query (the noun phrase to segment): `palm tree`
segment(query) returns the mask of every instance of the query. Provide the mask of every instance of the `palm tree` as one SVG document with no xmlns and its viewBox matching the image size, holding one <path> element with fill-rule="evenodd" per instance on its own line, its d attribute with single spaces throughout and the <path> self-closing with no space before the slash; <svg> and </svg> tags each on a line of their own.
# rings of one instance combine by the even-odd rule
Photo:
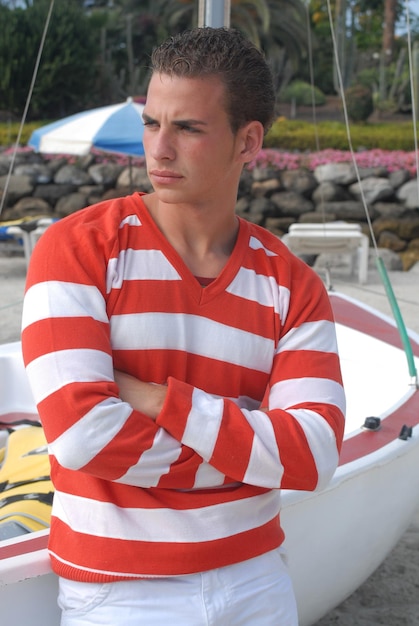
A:
<svg viewBox="0 0 419 626">
<path fill-rule="evenodd" d="M 260 48 L 263 49 L 272 68 L 278 88 L 286 82 L 297 68 L 300 61 L 306 55 L 308 43 L 306 19 L 306 9 L 303 0 L 231 0 L 231 8 L 230 25 L 240 30 Z M 194 26 L 198 26 L 199 4 L 196 0 L 157 0 L 156 6 L 169 32 L 175 33 Z"/>
<path fill-rule="evenodd" d="M 297 72 L 302 61 L 307 58 L 311 37 L 308 9 L 302 0 L 267 0 L 269 15 L 269 27 L 261 33 L 261 45 L 271 66 L 273 72 L 277 90 L 283 88 L 291 79 L 293 75 Z"/>
<path fill-rule="evenodd" d="M 153 46 L 161 41 L 169 34 L 174 34 L 198 25 L 200 2 L 195 0 L 117 0 L 90 0 L 90 10 L 102 15 L 102 65 L 112 83 L 112 91 L 120 97 L 145 91 L 147 58 Z M 307 10 L 303 0 L 230 0 L 231 5 L 230 24 L 245 34 L 260 48 L 264 51 L 273 71 L 277 89 L 286 84 L 298 68 L 299 62 L 305 57 L 308 45 L 307 28 Z"/>
</svg>

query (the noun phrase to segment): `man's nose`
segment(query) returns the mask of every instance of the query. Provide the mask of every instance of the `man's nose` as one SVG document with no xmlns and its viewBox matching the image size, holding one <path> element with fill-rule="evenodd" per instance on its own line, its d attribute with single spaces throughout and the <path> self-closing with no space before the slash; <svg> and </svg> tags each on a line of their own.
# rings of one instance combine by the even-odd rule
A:
<svg viewBox="0 0 419 626">
<path fill-rule="evenodd" d="M 170 132 L 162 128 L 161 128 L 154 132 L 150 140 L 150 155 L 156 160 L 168 159 L 172 160 L 175 155 L 175 149 L 173 139 Z"/>
</svg>

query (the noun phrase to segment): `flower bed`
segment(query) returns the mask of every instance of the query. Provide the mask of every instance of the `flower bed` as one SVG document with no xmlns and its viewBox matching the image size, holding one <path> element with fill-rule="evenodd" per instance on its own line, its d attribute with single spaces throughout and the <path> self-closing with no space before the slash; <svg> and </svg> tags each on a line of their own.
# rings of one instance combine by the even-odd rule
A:
<svg viewBox="0 0 419 626">
<path fill-rule="evenodd" d="M 348 162 L 352 161 L 351 152 L 331 149 L 307 153 L 287 152 L 269 148 L 261 150 L 257 158 L 248 165 L 249 169 L 262 168 L 271 168 L 279 170 L 293 170 L 304 167 L 312 171 L 319 165 L 330 163 Z M 384 167 L 390 172 L 405 169 L 414 177 L 418 168 L 419 155 L 414 151 L 409 152 L 401 151 L 380 150 L 376 149 L 356 152 L 354 157 L 358 166 L 362 168 L 375 167 Z"/>
</svg>

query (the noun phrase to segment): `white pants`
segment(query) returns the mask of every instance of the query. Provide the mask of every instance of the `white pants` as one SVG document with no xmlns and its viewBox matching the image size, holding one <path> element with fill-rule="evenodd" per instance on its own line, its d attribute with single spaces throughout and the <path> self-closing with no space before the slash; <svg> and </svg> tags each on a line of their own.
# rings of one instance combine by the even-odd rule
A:
<svg viewBox="0 0 419 626">
<path fill-rule="evenodd" d="M 281 551 L 277 549 L 261 556 L 241 563 L 197 574 L 173 577 L 127 581 L 111 583 L 83 583 L 60 579 L 59 605 L 62 610 L 61 626 L 256 626 L 298 626 L 298 621 L 295 600 L 291 582 Z"/>
</svg>

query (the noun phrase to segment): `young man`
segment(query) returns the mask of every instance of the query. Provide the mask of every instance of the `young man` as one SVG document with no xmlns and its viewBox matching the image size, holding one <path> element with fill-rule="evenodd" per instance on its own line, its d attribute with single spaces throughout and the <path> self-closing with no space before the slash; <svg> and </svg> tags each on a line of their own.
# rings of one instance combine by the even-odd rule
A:
<svg viewBox="0 0 419 626">
<path fill-rule="evenodd" d="M 152 75 L 144 112 L 146 162 L 154 193 L 103 202 L 68 217 L 50 228 L 38 243 L 29 268 L 23 320 L 23 349 L 27 370 L 50 448 L 52 476 L 56 489 L 51 526 L 50 551 L 53 569 L 59 576 L 63 625 L 145 625 L 292 626 L 297 624 L 295 601 L 280 547 L 285 537 L 280 525 L 280 488 L 315 490 L 325 486 L 335 470 L 343 434 L 344 400 L 333 320 L 328 298 L 318 277 L 269 232 L 234 215 L 241 168 L 256 156 L 273 117 L 274 98 L 270 71 L 258 50 L 234 30 L 203 28 L 171 38 L 152 53 Z"/>
</svg>

